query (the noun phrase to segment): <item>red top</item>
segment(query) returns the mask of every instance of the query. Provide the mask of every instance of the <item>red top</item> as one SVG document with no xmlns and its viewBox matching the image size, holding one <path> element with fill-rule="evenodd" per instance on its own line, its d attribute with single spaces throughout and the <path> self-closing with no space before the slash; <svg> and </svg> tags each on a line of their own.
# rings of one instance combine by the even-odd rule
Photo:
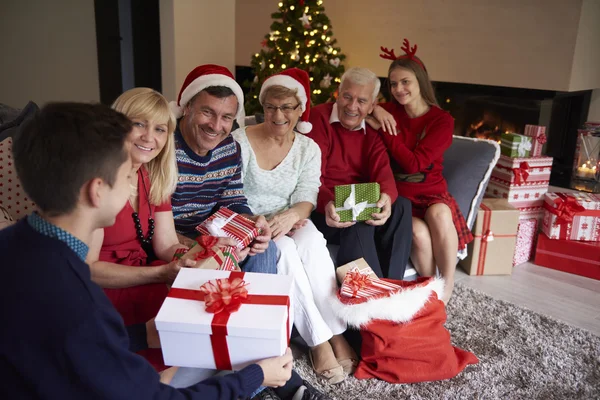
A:
<svg viewBox="0 0 600 400">
<path fill-rule="evenodd" d="M 381 193 L 385 193 L 389 195 L 393 203 L 397 197 L 396 186 L 385 146 L 378 132 L 367 126 L 366 131 L 362 130 L 352 131 L 343 127 L 340 122 L 329 123 L 334 103 L 327 103 L 312 107 L 310 114 L 310 121 L 313 126 L 312 130 L 307 136 L 311 138 L 319 145 L 322 154 L 321 181 L 316 210 L 323 213 L 328 202 L 334 200 L 334 186 L 339 185 L 376 182 L 380 184 Z"/>
<path fill-rule="evenodd" d="M 104 228 L 104 238 L 99 257 L 100 261 L 110 262 L 124 265 L 137 266 L 141 266 L 146 265 L 147 255 L 143 249 L 139 240 L 138 240 L 132 214 L 134 210 L 128 201 L 125 206 L 117 216 L 114 226 Z M 138 171 L 138 189 L 139 193 L 138 202 L 138 214 L 144 235 L 147 236 L 148 230 L 148 219 L 149 215 L 148 200 L 142 181 L 142 176 L 145 180 L 146 187 L 149 193 L 150 187 L 150 182 L 147 170 L 142 166 Z M 162 204 L 157 206 L 151 204 L 152 216 L 154 219 L 154 213 L 158 212 L 171 210 L 171 202 L 168 200 Z"/>
<path fill-rule="evenodd" d="M 428 112 L 416 118 L 410 118 L 402 105 L 390 102 L 379 105 L 394 116 L 398 127 L 398 135 L 394 136 L 387 133 L 381 133 L 390 155 L 392 169 L 394 173 L 408 174 L 423 173 L 425 177 L 423 182 L 415 182 L 397 181 L 398 195 L 414 200 L 416 196 L 423 195 L 441 194 L 447 192 L 447 183 L 442 174 L 443 166 L 443 154 L 448 149 L 452 142 L 454 125 L 454 121 L 450 114 L 436 106 L 432 106 Z"/>
</svg>

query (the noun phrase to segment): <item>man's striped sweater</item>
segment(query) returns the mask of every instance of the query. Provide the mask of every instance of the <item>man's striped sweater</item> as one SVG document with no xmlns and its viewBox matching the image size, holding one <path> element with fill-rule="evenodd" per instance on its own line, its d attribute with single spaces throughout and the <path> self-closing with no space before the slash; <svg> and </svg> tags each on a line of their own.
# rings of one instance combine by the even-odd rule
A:
<svg viewBox="0 0 600 400">
<path fill-rule="evenodd" d="M 243 189 L 243 183 L 241 175 L 242 164 L 239 144 L 229 135 L 214 149 L 205 156 L 199 156 L 189 147 L 183 138 L 178 126 L 175 132 L 176 154 L 179 175 L 176 190 L 172 197 L 172 207 L 177 232 L 193 238 L 199 234 L 194 230 L 197 226 L 221 207 L 226 207 L 237 213 L 251 214 Z"/>
</svg>

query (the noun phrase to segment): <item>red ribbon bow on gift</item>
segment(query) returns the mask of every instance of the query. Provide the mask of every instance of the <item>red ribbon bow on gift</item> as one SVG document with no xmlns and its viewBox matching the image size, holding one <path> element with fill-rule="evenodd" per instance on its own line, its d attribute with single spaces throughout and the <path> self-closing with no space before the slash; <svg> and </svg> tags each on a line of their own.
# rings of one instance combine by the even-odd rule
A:
<svg viewBox="0 0 600 400">
<path fill-rule="evenodd" d="M 536 140 L 541 144 L 545 144 L 547 140 L 547 138 L 545 134 L 543 133 L 541 133 L 537 135 Z"/>
<path fill-rule="evenodd" d="M 526 162 L 522 162 L 519 164 L 519 168 L 513 168 L 512 171 L 514 175 L 515 179 L 515 184 L 519 185 L 527 180 L 529 176 L 529 164 Z"/>
<path fill-rule="evenodd" d="M 207 282 L 200 287 L 200 291 L 206 294 L 204 299 L 207 312 L 216 314 L 221 312 L 232 313 L 238 311 L 243 301 L 248 295 L 248 290 L 244 287 L 248 285 L 242 278 L 225 278 Z"/>
<path fill-rule="evenodd" d="M 363 274 L 358 271 L 351 271 L 346 274 L 344 281 L 344 283 L 352 290 L 353 296 L 356 296 L 359 291 L 369 286 L 370 282 L 370 279 L 368 275 Z"/>
<path fill-rule="evenodd" d="M 559 226 L 563 224 L 567 224 L 572 222 L 575 214 L 582 212 L 586 210 L 583 206 L 579 204 L 577 199 L 570 196 L 564 198 L 557 198 L 553 201 L 557 206 L 555 209 L 554 214 L 557 216 L 555 224 Z"/>
<path fill-rule="evenodd" d="M 216 252 L 212 248 L 217 245 L 219 240 L 217 237 L 205 235 L 200 235 L 195 239 L 203 248 L 203 250 L 195 254 L 195 260 L 206 259 L 215 256 Z"/>
<path fill-rule="evenodd" d="M 490 229 L 489 229 L 484 233 L 486 234 L 482 235 L 482 240 L 489 242 L 494 240 L 494 235 L 492 230 Z"/>
</svg>

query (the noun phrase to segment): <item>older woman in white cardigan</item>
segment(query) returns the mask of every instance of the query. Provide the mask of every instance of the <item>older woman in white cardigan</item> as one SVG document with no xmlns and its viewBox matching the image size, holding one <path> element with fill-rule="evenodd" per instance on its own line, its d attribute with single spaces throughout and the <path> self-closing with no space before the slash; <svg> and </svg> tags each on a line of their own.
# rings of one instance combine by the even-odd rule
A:
<svg viewBox="0 0 600 400">
<path fill-rule="evenodd" d="M 321 155 L 317 144 L 300 133 L 309 133 L 312 124 L 307 123 L 310 105 L 309 77 L 306 72 L 293 67 L 268 78 L 262 86 L 259 99 L 264 109 L 265 121 L 260 124 L 238 129 L 232 134 L 242 148 L 244 192 L 254 213 L 268 216 L 274 240 L 280 251 L 278 273 L 293 275 L 295 283 L 294 308 L 294 323 L 300 335 L 310 347 L 309 357 L 316 373 L 331 383 L 339 383 L 356 368 L 357 357 L 342 335 L 347 326 L 334 314 L 330 303 L 336 292 L 335 269 L 327 248 L 325 239 L 308 218 L 316 203 L 320 183 Z"/>
</svg>

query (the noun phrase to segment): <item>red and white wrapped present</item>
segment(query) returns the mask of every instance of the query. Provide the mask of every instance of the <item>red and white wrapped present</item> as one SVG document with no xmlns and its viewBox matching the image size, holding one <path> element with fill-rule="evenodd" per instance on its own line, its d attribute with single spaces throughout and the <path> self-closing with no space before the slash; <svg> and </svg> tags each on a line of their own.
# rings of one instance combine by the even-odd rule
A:
<svg viewBox="0 0 600 400">
<path fill-rule="evenodd" d="M 567 240 L 561 240 L 551 239 L 542 232 L 538 238 L 534 264 L 566 272 L 600 280 L 600 242 L 587 242 Z"/>
<path fill-rule="evenodd" d="M 519 223 L 517 234 L 517 238 L 513 258 L 513 266 L 521 264 L 530 260 L 532 256 L 533 251 L 537 237 L 538 225 L 538 220 L 534 218 L 529 218 L 531 219 L 521 220 Z"/>
<path fill-rule="evenodd" d="M 552 157 L 520 158 L 512 158 L 501 155 L 497 163 L 492 172 L 492 178 L 496 178 L 496 181 L 503 183 L 508 186 L 510 184 L 519 186 L 527 182 L 532 183 L 549 183 L 553 159 Z"/>
<path fill-rule="evenodd" d="M 230 237 L 238 241 L 237 247 L 240 249 L 246 248 L 259 233 L 254 222 L 226 208 L 220 208 L 217 212 L 212 215 L 195 229 L 203 235 L 219 237 Z"/>
<path fill-rule="evenodd" d="M 520 209 L 519 224 L 517 232 L 517 237 L 514 256 L 513 254 L 513 266 L 518 265 L 530 260 L 533 255 L 533 251 L 535 247 L 541 221 L 543 217 L 544 211 L 544 207 L 529 207 Z"/>
<path fill-rule="evenodd" d="M 155 320 L 159 334 L 165 365 L 228 370 L 237 370 L 263 359 L 282 355 L 288 347 L 292 323 L 290 311 L 290 296 L 293 278 L 285 275 L 250 273 L 184 268 L 179 273 Z"/>
<path fill-rule="evenodd" d="M 239 261 L 235 246 L 226 246 L 222 248 L 217 247 L 218 238 L 211 236 L 201 236 L 196 237 L 196 245 L 190 248 L 181 248 L 176 250 L 173 257 L 173 261 L 180 259 L 191 259 L 197 262 L 196 268 L 230 271 L 239 271 Z"/>
<path fill-rule="evenodd" d="M 546 126 L 529 125 L 525 125 L 524 134 L 526 136 L 532 137 L 532 147 L 530 153 L 530 157 L 540 157 L 542 153 L 542 149 L 547 140 L 546 135 Z"/>
<path fill-rule="evenodd" d="M 581 192 L 566 193 L 560 192 L 546 193 L 544 201 L 544 216 L 542 222 L 542 231 L 551 239 L 573 240 L 580 241 L 600 241 L 600 195 Z"/>
<path fill-rule="evenodd" d="M 486 191 L 486 195 L 492 197 L 505 198 L 513 206 L 517 208 L 526 208 L 542 206 L 543 202 L 543 195 L 547 192 L 549 183 L 553 158 L 549 157 L 523 158 L 512 158 L 502 155 L 493 170 Z"/>
<path fill-rule="evenodd" d="M 346 273 L 340 289 L 340 295 L 351 298 L 367 298 L 380 296 L 389 294 L 402 289 L 402 287 L 393 283 L 378 278 L 374 278 L 369 275 L 373 272 L 370 268 L 366 269 L 360 269 L 355 267 Z"/>
</svg>

